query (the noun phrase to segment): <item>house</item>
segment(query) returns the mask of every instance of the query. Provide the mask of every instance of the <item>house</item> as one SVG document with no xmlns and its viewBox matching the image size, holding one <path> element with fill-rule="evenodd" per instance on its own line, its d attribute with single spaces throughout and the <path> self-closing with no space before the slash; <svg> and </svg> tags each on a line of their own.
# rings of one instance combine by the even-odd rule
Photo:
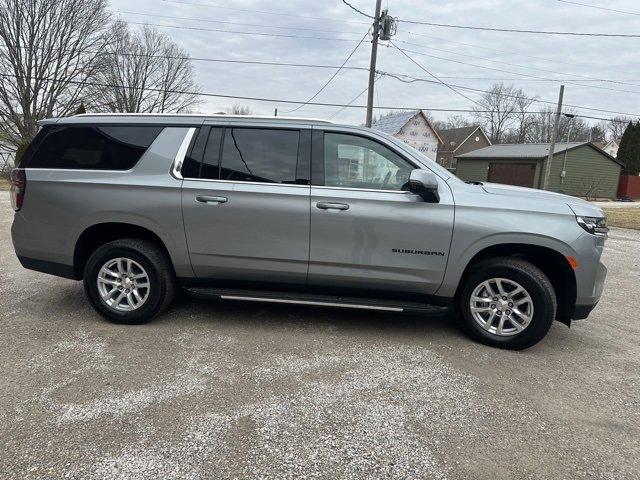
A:
<svg viewBox="0 0 640 480">
<path fill-rule="evenodd" d="M 617 154 L 619 147 L 619 143 L 617 140 L 613 139 L 608 142 L 602 146 L 602 150 L 603 150 L 610 155 L 617 158 Z"/>
<path fill-rule="evenodd" d="M 441 165 L 450 170 L 455 172 L 456 167 L 455 156 L 470 152 L 471 151 L 490 146 L 491 142 L 480 125 L 440 130 L 438 131 L 444 143 L 439 146 L 437 154 L 437 162 Z"/>
<path fill-rule="evenodd" d="M 571 142 L 567 144 L 557 144 L 551 164 L 548 190 L 575 196 L 594 198 L 615 198 L 623 163 L 590 142 Z M 536 144 L 497 144 L 456 156 L 457 162 L 456 176 L 466 181 L 484 181 L 537 188 L 541 188 L 543 181 L 542 174 L 543 162 L 548 157 L 549 143 Z"/>
<path fill-rule="evenodd" d="M 386 115 L 373 122 L 372 128 L 396 137 L 424 154 L 431 159 L 435 161 L 437 156 L 438 148 L 443 142 L 441 137 L 433 126 L 424 112 L 420 110 L 396 113 Z"/>
</svg>

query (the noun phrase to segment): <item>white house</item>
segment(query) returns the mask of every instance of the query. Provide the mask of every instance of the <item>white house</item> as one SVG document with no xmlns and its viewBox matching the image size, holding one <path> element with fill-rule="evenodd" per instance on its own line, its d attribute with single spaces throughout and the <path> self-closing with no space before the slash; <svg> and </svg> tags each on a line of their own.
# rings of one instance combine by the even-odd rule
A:
<svg viewBox="0 0 640 480">
<path fill-rule="evenodd" d="M 423 111 L 409 111 L 386 115 L 372 123 L 372 128 L 394 136 L 421 152 L 431 159 L 435 161 L 437 157 L 438 147 L 444 143 L 442 139 L 430 122 Z"/>
<path fill-rule="evenodd" d="M 617 158 L 617 154 L 619 147 L 619 143 L 614 139 L 606 143 L 602 148 L 605 152 L 612 156 L 612 157 Z"/>
</svg>

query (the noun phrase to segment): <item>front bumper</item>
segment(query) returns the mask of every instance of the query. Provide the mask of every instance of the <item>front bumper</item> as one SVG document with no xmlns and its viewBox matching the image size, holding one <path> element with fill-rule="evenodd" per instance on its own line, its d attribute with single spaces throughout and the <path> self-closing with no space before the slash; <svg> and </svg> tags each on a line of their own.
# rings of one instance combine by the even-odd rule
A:
<svg viewBox="0 0 640 480">
<path fill-rule="evenodd" d="M 600 261 L 598 263 L 593 280 L 592 294 L 587 297 L 580 297 L 575 305 L 573 319 L 576 320 L 586 319 L 594 308 L 596 307 L 601 297 L 603 291 L 607 273 L 607 268 Z"/>
</svg>

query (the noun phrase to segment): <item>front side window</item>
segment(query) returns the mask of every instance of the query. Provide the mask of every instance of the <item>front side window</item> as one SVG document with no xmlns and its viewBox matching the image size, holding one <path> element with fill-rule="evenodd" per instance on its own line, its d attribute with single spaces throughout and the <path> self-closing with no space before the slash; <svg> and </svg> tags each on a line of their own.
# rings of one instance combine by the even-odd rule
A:
<svg viewBox="0 0 640 480">
<path fill-rule="evenodd" d="M 352 135 L 335 133 L 324 133 L 324 186 L 385 190 L 402 190 L 409 179 L 410 173 L 414 167 L 397 154 L 380 144 L 370 139 Z"/>
<path fill-rule="evenodd" d="M 220 179 L 225 180 L 292 184 L 296 182 L 296 171 L 300 133 L 296 130 L 245 128 L 226 128 L 220 169 Z"/>
<path fill-rule="evenodd" d="M 133 167 L 142 156 L 161 131 L 163 127 L 151 126 L 61 126 L 50 128 L 26 166 L 30 168 L 77 169 L 116 170 L 127 170 Z"/>
</svg>

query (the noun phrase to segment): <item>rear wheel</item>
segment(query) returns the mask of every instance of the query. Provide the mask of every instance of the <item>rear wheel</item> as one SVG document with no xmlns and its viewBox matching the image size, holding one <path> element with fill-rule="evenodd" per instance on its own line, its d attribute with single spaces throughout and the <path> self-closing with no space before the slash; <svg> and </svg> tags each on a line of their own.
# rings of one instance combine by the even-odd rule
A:
<svg viewBox="0 0 640 480">
<path fill-rule="evenodd" d="M 556 299 L 554 290 L 549 280 L 541 270 L 524 260 L 504 257 L 485 260 L 476 264 L 464 283 L 457 305 L 463 326 L 472 338 L 487 345 L 510 349 L 524 349 L 538 343 L 547 333 L 555 317 L 556 309 Z"/>
<path fill-rule="evenodd" d="M 86 293 L 95 309 L 112 322 L 126 324 L 139 324 L 151 319 L 163 311 L 172 301 L 175 291 L 175 279 L 170 262 L 165 252 L 151 242 L 138 239 L 122 239 L 105 244 L 96 250 L 89 259 L 84 269 L 84 285 Z"/>
</svg>

